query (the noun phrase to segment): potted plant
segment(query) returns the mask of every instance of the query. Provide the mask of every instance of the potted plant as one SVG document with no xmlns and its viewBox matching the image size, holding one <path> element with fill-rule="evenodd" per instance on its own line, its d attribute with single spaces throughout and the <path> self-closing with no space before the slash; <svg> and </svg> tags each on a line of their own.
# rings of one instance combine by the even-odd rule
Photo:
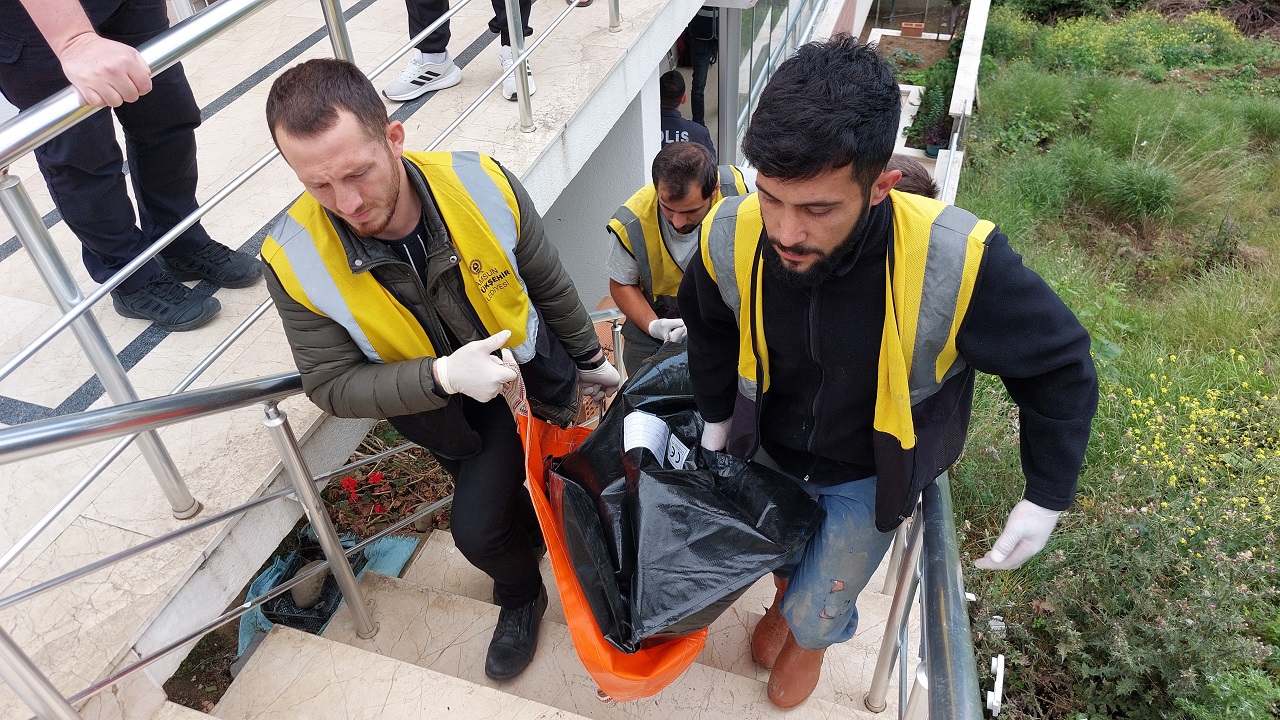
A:
<svg viewBox="0 0 1280 720">
<path fill-rule="evenodd" d="M 927 157 L 936 158 L 940 150 L 946 148 L 949 144 L 949 117 L 944 116 L 924 131 L 922 139 L 925 145 L 925 152 Z"/>
</svg>

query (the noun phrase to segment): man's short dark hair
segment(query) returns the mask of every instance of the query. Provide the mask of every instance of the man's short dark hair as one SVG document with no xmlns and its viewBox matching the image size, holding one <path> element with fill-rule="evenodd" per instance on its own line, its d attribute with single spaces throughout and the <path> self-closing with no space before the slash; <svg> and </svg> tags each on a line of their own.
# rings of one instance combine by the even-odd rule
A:
<svg viewBox="0 0 1280 720">
<path fill-rule="evenodd" d="M 779 67 L 762 93 L 741 145 L 746 159 L 764 176 L 790 180 L 807 180 L 832 169 L 852 166 L 853 177 L 867 192 L 891 156 L 898 131 L 901 99 L 891 67 L 871 47 L 843 34 L 829 41 L 807 43 Z"/>
<path fill-rule="evenodd" d="M 659 79 L 660 103 L 662 108 L 678 108 L 686 93 L 686 85 L 683 75 L 677 70 L 671 70 L 662 74 Z"/>
<path fill-rule="evenodd" d="M 652 165 L 651 176 L 656 190 L 659 180 L 670 190 L 679 192 L 682 197 L 692 183 L 701 190 L 702 199 L 710 198 L 715 191 L 719 180 L 717 167 L 708 150 L 698 143 L 686 142 L 675 142 L 663 146 L 655 158 Z"/>
<path fill-rule="evenodd" d="M 902 177 L 894 188 L 900 191 L 937 199 L 939 188 L 926 168 L 919 162 L 913 159 L 894 155 L 885 166 L 885 170 L 898 170 L 902 172 Z"/>
<path fill-rule="evenodd" d="M 372 84 L 359 68 L 348 62 L 327 57 L 304 62 L 289 69 L 275 80 L 269 92 L 266 107 L 266 117 L 273 140 L 278 145 L 277 132 L 282 131 L 296 138 L 312 138 L 330 129 L 339 121 L 338 110 L 344 110 L 352 114 L 371 138 L 383 138 L 389 122 L 385 107 Z"/>
</svg>

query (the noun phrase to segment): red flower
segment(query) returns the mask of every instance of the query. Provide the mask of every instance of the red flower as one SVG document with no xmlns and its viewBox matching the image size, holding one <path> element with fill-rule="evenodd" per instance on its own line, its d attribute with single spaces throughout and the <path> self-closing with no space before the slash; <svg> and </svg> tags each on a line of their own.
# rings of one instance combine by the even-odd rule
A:
<svg viewBox="0 0 1280 720">
<path fill-rule="evenodd" d="M 349 502 L 352 504 L 357 504 L 360 500 L 359 495 L 354 492 L 350 492 L 349 497 Z"/>
<path fill-rule="evenodd" d="M 368 481 L 372 484 L 382 484 L 384 480 L 384 474 L 380 472 L 372 472 L 368 477 Z"/>
<path fill-rule="evenodd" d="M 386 513 L 389 509 L 380 504 L 375 504 L 373 509 L 375 513 Z"/>
<path fill-rule="evenodd" d="M 358 486 L 358 481 L 349 476 L 343 478 L 341 482 L 341 487 L 350 493 L 354 493 Z"/>
</svg>

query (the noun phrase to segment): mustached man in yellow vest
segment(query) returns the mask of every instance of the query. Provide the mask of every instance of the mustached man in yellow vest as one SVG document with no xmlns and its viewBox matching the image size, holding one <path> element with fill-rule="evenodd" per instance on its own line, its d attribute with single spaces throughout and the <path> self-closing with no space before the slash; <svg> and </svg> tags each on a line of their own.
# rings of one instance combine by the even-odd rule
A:
<svg viewBox="0 0 1280 720">
<path fill-rule="evenodd" d="M 723 197 L 738 196 L 754 189 L 750 179 L 734 166 L 717 166 L 709 151 L 697 143 L 677 142 L 664 145 L 651 164 L 651 183 L 635 193 L 617 212 L 606 227 L 612 244 L 607 267 L 611 297 L 627 318 L 622 329 L 624 339 L 623 358 L 625 371 L 632 373 L 664 342 L 683 342 L 686 330 L 676 305 L 676 293 L 688 262 L 698 252 L 701 223 L 713 206 Z"/>
<path fill-rule="evenodd" d="M 998 375 L 1019 407 L 1021 454 L 1026 489 L 989 553 L 976 563 L 981 569 L 1015 569 L 1041 549 L 1074 495 L 1098 398 L 1088 333 L 1042 278 L 1024 266 L 996 226 L 956 207 L 893 189 L 902 173 L 886 169 L 897 135 L 901 99 L 892 71 L 872 48 L 847 37 L 804 46 L 780 67 L 763 92 L 741 147 L 757 173 L 757 193 L 722 201 L 703 224 L 703 252 L 690 263 L 678 296 L 687 331 L 695 400 L 705 423 L 701 445 L 771 465 L 796 478 L 823 505 L 827 516 L 794 565 L 775 574 L 776 599 L 752 633 L 752 656 L 771 671 L 767 695 L 776 706 L 793 707 L 808 697 L 818 682 L 826 647 L 852 638 L 858 626 L 857 599 L 922 491 L 953 464 L 963 447 L 971 409 L 975 371 Z"/>
<path fill-rule="evenodd" d="M 501 358 L 519 363 L 534 413 L 564 425 L 575 418 L 583 392 L 602 397 L 616 389 L 620 375 L 602 356 L 593 326 L 543 229 L 541 219 L 518 180 L 490 158 L 474 153 L 403 153 L 404 127 L 388 118 L 379 94 L 356 66 L 338 60 L 317 59 L 293 67 L 274 81 L 265 112 L 274 140 L 307 191 L 271 229 L 262 249 L 268 283 L 309 398 L 325 411 L 341 417 L 386 418 L 405 436 L 428 449 L 454 478 L 453 536 L 462 555 L 494 580 L 493 598 L 502 607 L 484 666 L 489 678 L 504 680 L 524 671 L 533 656 L 548 597 L 537 564 L 545 546 L 524 481 L 523 452 L 512 413 L 498 392 L 517 375 Z"/>
</svg>

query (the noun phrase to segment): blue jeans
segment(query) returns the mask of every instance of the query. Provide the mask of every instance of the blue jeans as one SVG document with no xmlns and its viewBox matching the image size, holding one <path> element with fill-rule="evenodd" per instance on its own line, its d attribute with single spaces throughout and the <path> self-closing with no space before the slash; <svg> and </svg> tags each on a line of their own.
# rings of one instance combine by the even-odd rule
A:
<svg viewBox="0 0 1280 720">
<path fill-rule="evenodd" d="M 855 634 L 858 622 L 856 600 L 890 547 L 894 533 L 881 533 L 875 527 L 875 504 L 876 478 L 872 477 L 833 486 L 816 488 L 817 499 L 826 512 L 826 518 L 815 535 L 804 548 L 781 603 L 781 611 L 801 648 L 817 650 L 848 640 Z"/>
</svg>

